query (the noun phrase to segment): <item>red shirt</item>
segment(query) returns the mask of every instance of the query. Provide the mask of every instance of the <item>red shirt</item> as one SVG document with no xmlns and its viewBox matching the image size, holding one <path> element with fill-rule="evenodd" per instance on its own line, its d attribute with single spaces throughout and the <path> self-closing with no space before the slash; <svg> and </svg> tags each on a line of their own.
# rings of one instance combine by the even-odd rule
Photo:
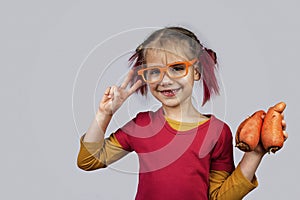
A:
<svg viewBox="0 0 300 200">
<path fill-rule="evenodd" d="M 138 114 L 135 119 L 129 122 L 115 133 L 116 138 L 124 149 L 128 151 L 135 151 L 138 155 L 140 167 L 139 172 L 139 182 L 136 196 L 136 200 L 203 200 L 208 199 L 209 177 L 209 171 L 212 170 L 226 171 L 230 173 L 234 170 L 232 136 L 232 134 L 228 125 L 213 116 L 206 122 L 193 129 L 186 131 L 178 131 L 171 128 L 164 118 L 162 108 L 155 112 L 143 112 Z"/>
</svg>

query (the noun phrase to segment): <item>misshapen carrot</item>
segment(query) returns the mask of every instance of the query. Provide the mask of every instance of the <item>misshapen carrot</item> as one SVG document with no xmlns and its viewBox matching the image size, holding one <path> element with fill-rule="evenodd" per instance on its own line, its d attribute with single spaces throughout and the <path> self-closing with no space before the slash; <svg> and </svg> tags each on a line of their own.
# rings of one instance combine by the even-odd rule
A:
<svg viewBox="0 0 300 200">
<path fill-rule="evenodd" d="M 258 144 L 260 139 L 261 128 L 263 123 L 263 121 L 262 116 L 266 113 L 262 110 L 258 110 L 260 111 L 257 111 L 252 115 L 243 121 L 238 127 L 235 139 L 236 139 L 236 147 L 237 147 L 241 150 L 246 152 L 253 151 Z"/>
<path fill-rule="evenodd" d="M 275 153 L 277 151 L 283 146 L 284 141 L 284 137 L 282 123 L 283 117 L 281 114 L 287 105 L 283 102 L 280 102 L 274 106 L 269 108 L 264 119 L 264 122 L 262 127 L 261 138 L 262 143 L 266 151 Z"/>
</svg>

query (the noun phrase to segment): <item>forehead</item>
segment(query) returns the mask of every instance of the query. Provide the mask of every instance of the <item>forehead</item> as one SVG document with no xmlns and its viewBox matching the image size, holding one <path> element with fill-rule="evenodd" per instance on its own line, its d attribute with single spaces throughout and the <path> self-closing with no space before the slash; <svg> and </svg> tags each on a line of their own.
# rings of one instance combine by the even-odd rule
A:
<svg viewBox="0 0 300 200">
<path fill-rule="evenodd" d="M 185 61 L 189 59 L 186 56 L 180 55 L 177 53 L 165 50 L 159 49 L 147 49 L 145 56 L 145 62 L 148 64 L 166 64 L 175 62 L 180 61 Z"/>
</svg>

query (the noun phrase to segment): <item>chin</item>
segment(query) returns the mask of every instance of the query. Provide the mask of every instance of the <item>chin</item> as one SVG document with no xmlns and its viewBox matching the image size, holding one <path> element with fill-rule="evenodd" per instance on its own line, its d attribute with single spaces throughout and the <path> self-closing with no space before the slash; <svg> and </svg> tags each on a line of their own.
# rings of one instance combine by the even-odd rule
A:
<svg viewBox="0 0 300 200">
<path fill-rule="evenodd" d="M 162 100 L 164 101 L 159 100 L 162 104 L 163 106 L 172 107 L 177 107 L 181 104 L 179 102 L 173 99 L 171 100 Z"/>
</svg>

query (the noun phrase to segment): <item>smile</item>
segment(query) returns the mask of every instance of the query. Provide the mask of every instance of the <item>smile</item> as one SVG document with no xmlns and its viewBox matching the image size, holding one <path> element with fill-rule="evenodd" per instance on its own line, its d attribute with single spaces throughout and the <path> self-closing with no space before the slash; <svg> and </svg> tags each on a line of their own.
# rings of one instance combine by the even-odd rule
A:
<svg viewBox="0 0 300 200">
<path fill-rule="evenodd" d="M 176 95 L 181 88 L 177 88 L 179 89 L 173 89 L 159 90 L 157 91 L 159 92 L 165 96 L 168 97 L 172 97 Z"/>
</svg>

